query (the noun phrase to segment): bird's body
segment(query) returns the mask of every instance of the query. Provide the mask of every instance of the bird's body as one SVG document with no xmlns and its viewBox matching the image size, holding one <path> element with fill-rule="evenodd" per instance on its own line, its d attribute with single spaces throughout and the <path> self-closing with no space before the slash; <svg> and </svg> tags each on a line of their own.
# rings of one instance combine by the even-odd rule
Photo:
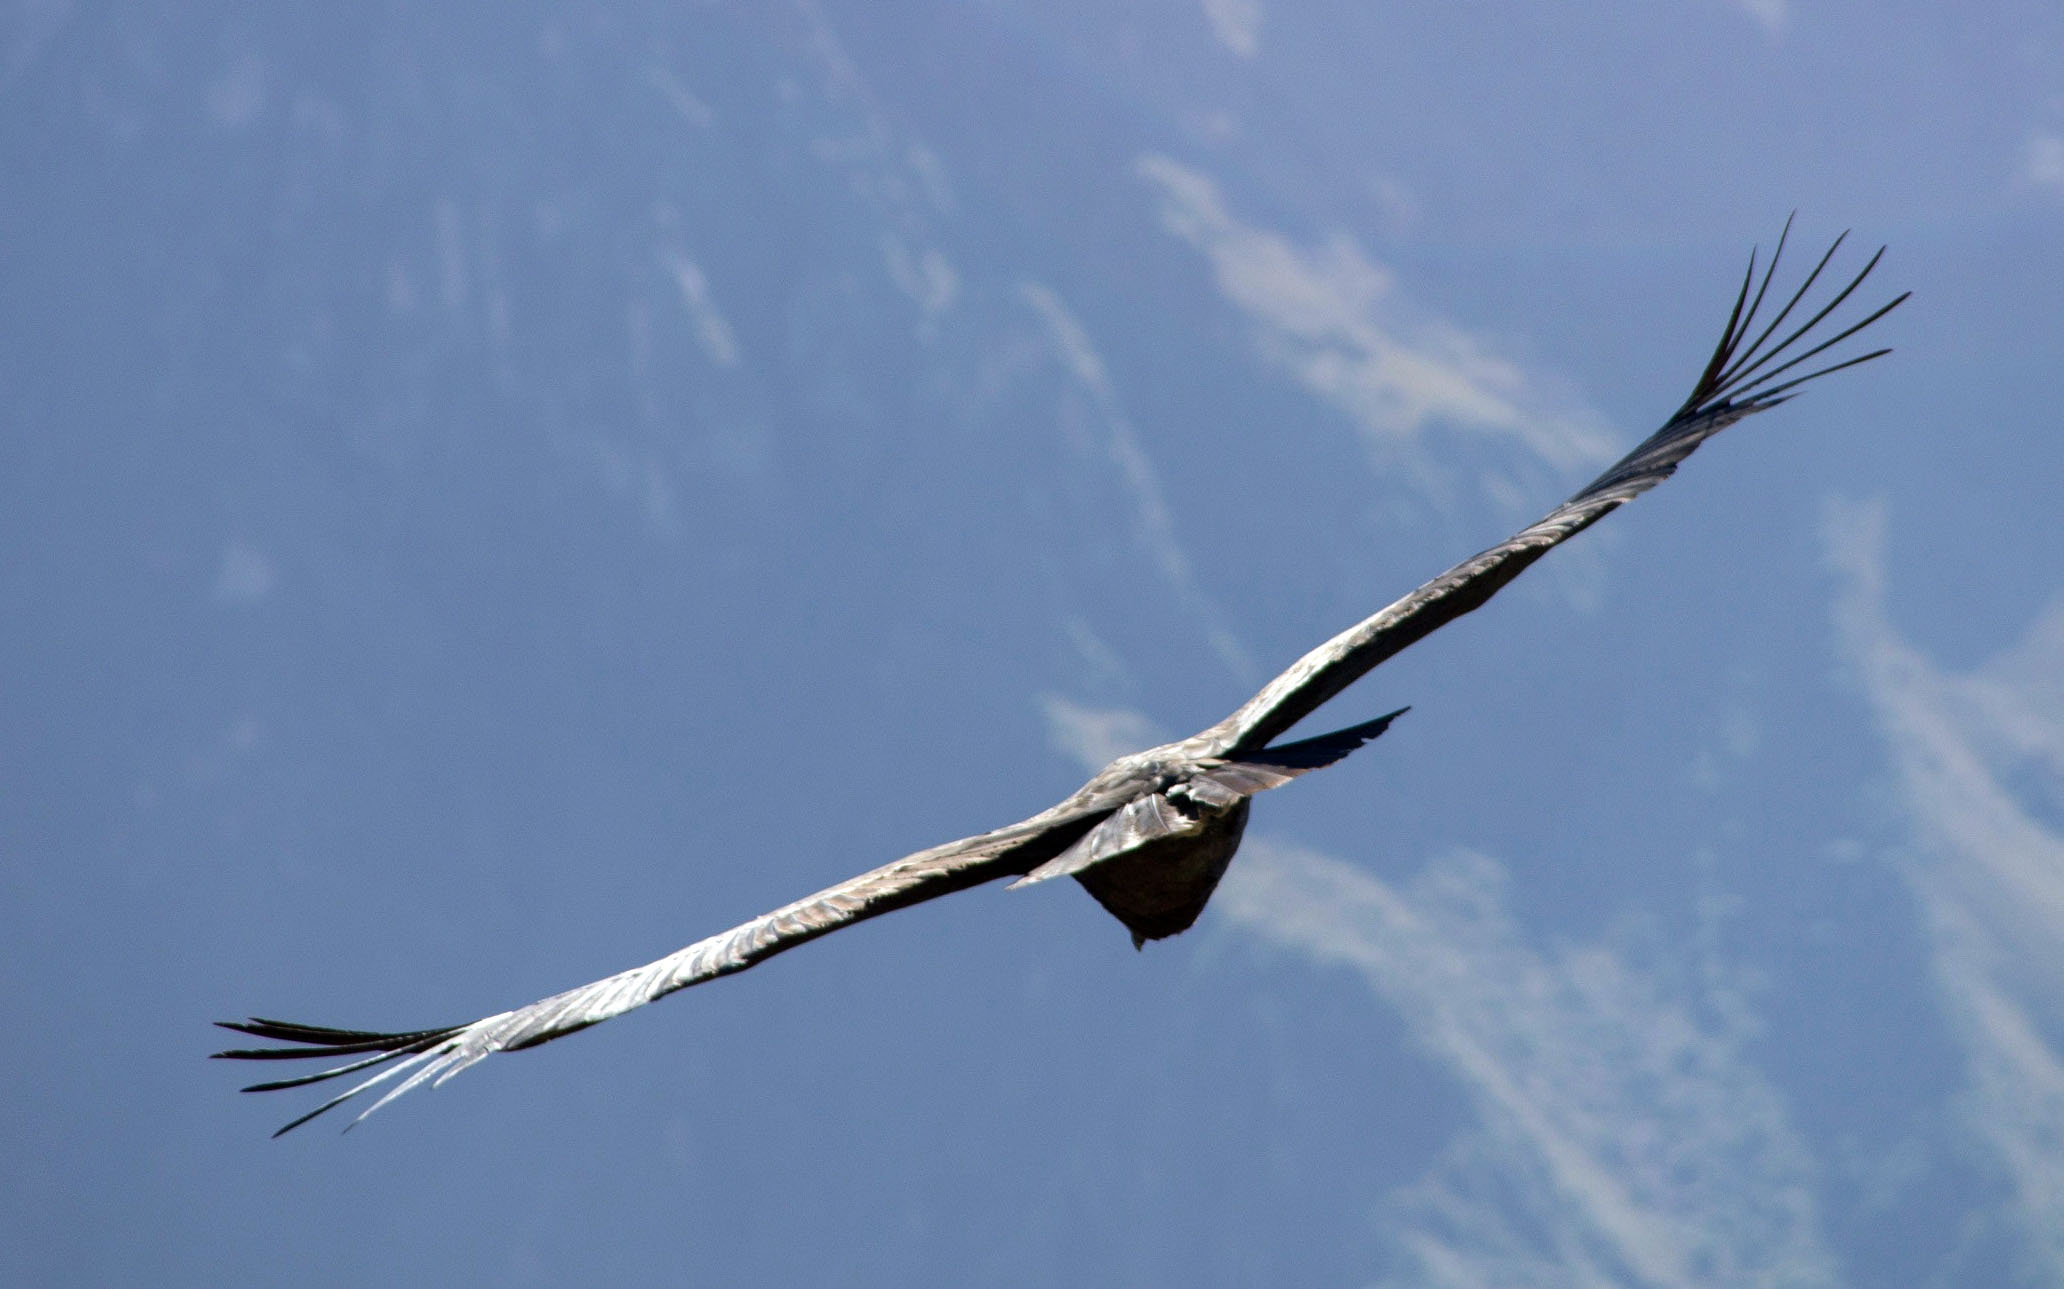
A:
<svg viewBox="0 0 2064 1289">
<path fill-rule="evenodd" d="M 1230 806 L 1201 816 L 1195 833 L 1154 839 L 1127 853 L 1073 874 L 1078 883 L 1131 932 L 1135 947 L 1184 932 L 1199 918 L 1237 851 L 1251 810 L 1251 801 L 1244 798 Z"/>
<path fill-rule="evenodd" d="M 280 1130 L 284 1132 L 367 1089 L 407 1072 L 365 1114 L 423 1082 L 439 1082 L 495 1052 L 537 1046 L 683 989 L 737 971 L 847 925 L 1003 877 L 1017 877 L 1014 888 L 1071 875 L 1142 944 L 1187 930 L 1201 914 L 1238 848 L 1255 794 L 1337 761 L 1384 732 L 1401 711 L 1325 735 L 1280 745 L 1276 740 L 1383 660 L 1482 604 L 1547 551 L 1668 476 L 1706 439 L 1743 418 L 1781 403 L 1801 383 L 1888 352 L 1880 349 L 1781 382 L 1776 378 L 1869 325 L 1905 299 L 1903 295 L 1828 339 L 1771 365 L 1850 296 L 1877 263 L 1877 255 L 1824 307 L 1773 345 L 1767 343 L 1825 269 L 1841 238 L 1754 340 L 1747 339 L 1784 245 L 1782 238 L 1758 287 L 1754 256 L 1722 338 L 1689 399 L 1655 434 L 1540 521 L 1460 564 L 1306 654 L 1225 719 L 1193 736 L 1115 760 L 1066 799 L 1022 822 L 906 856 L 645 965 L 525 1006 L 458 1026 L 406 1032 L 356 1031 L 256 1019 L 225 1027 L 294 1046 L 234 1050 L 217 1056 L 255 1060 L 358 1056 L 316 1074 L 252 1085 L 250 1092 L 293 1087 L 394 1063 Z"/>
</svg>

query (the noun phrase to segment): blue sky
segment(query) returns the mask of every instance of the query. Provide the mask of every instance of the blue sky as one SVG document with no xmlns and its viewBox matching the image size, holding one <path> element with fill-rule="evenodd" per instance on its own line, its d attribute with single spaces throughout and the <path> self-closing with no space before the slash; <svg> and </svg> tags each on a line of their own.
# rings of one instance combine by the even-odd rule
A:
<svg viewBox="0 0 2064 1289">
<path fill-rule="evenodd" d="M 2064 1275 L 2064 551 L 2053 373 L 2064 368 L 2064 15 L 2054 7 L 1692 0 L 1671 6 L 1290 6 L 1273 3 L 256 7 L 35 2 L 0 13 L 0 736 L 0 852 L 12 1018 L 0 1278 L 23 1284 L 689 1283 L 1586 1286 L 2052 1284 Z M 1380 743 L 1259 802 L 1244 851 L 1198 927 L 1142 952 L 1079 890 L 985 888 L 849 930 L 753 971 L 401 1101 L 344 1139 L 323 1125 L 267 1140 L 307 1099 L 237 1096 L 207 1022 L 251 1013 L 392 1029 L 466 1020 L 633 965 L 903 853 L 1029 815 L 1111 755 L 1215 721 L 1302 650 L 1545 510 L 1677 406 L 1719 330 L 1745 257 L 1796 209 L 1802 248 L 1849 228 L 1911 302 L 1881 328 L 1898 353 L 1725 434 L 1670 481 L 1334 702 L 1332 726 L 1413 705 Z"/>
</svg>

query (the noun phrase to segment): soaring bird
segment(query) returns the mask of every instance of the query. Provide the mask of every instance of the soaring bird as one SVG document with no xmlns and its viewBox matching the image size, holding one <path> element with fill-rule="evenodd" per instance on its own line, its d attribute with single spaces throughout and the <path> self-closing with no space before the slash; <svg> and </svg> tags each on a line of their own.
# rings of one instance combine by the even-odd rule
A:
<svg viewBox="0 0 2064 1289">
<path fill-rule="evenodd" d="M 1135 947 L 1182 932 L 1197 920 L 1238 848 L 1254 795 L 1339 760 L 1385 731 L 1404 709 L 1315 738 L 1275 741 L 1383 660 L 1484 603 L 1547 551 L 1666 478 L 1706 439 L 1744 418 L 1784 403 L 1805 383 L 1891 352 L 1883 348 L 1794 374 L 1803 365 L 1874 323 L 1908 298 L 1902 295 L 1824 339 L 1813 334 L 1860 287 L 1884 254 L 1882 246 L 1831 300 L 1776 339 L 1830 263 L 1848 234 L 1837 237 L 1787 302 L 1750 340 L 1784 247 L 1782 234 L 1758 282 L 1755 250 L 1719 341 L 1687 399 L 1652 436 L 1539 521 L 1457 565 L 1305 654 L 1225 719 L 1189 737 L 1116 759 L 1065 800 L 1019 823 L 914 853 L 640 966 L 521 1007 L 459 1025 L 400 1032 L 349 1030 L 254 1018 L 220 1026 L 288 1046 L 223 1051 L 217 1057 L 244 1060 L 348 1058 L 317 1073 L 255 1084 L 244 1091 L 288 1089 L 387 1066 L 278 1130 L 276 1137 L 401 1075 L 353 1124 L 414 1087 L 439 1084 L 493 1053 L 534 1047 L 612 1018 L 684 988 L 747 969 L 783 951 L 860 921 L 1001 878 L 1017 878 L 1011 889 L 1070 875 L 1130 931 Z"/>
</svg>

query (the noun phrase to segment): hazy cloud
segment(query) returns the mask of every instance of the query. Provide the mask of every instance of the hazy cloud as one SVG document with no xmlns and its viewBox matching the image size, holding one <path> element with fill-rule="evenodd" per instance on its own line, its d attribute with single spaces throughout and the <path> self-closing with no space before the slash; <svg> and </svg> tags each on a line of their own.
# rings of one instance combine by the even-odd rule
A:
<svg viewBox="0 0 2064 1289">
<path fill-rule="evenodd" d="M 953 305 L 960 291 L 960 276 L 938 243 L 937 227 L 956 212 L 952 181 L 939 155 L 925 143 L 900 131 L 818 5 L 806 1 L 796 5 L 808 28 L 810 52 L 824 79 L 824 98 L 845 110 L 851 131 L 814 139 L 811 152 L 823 163 L 843 172 L 854 194 L 871 206 L 881 218 L 883 263 L 891 282 L 920 308 L 919 335 L 930 339 L 938 319 Z"/>
<path fill-rule="evenodd" d="M 1841 504 L 1830 508 L 1826 531 L 1830 563 L 1844 580 L 1835 615 L 1844 653 L 1874 710 L 1891 758 L 1898 800 L 1911 817 L 1919 845 L 1906 870 L 1932 937 L 1937 989 L 1967 1056 L 1969 1123 L 2010 1177 L 2019 1225 L 2048 1279 L 2064 1280 L 2064 1064 L 2057 1055 L 2064 1032 L 2064 840 L 2053 822 L 2064 788 L 2064 603 L 2054 604 L 2018 645 L 1968 675 L 1947 674 L 1899 636 L 1884 612 L 1884 512 L 1882 505 Z"/>
<path fill-rule="evenodd" d="M 614 497 L 630 504 L 641 514 L 649 533 L 668 538 L 679 532 L 673 486 L 663 461 L 650 455 L 634 452 L 599 434 L 571 434 L 562 437 L 559 444 L 563 451 L 590 464 L 603 487 Z"/>
<path fill-rule="evenodd" d="M 266 65 L 255 54 L 245 53 L 212 81 L 206 91 L 207 114 L 217 124 L 225 128 L 236 129 L 250 124 L 263 109 L 267 95 Z"/>
<path fill-rule="evenodd" d="M 1788 17 L 1788 0 L 1735 0 L 1739 7 L 1772 34 L 1781 31 Z"/>
<path fill-rule="evenodd" d="M 458 313 L 467 307 L 469 292 L 468 251 L 462 214 L 456 201 L 448 197 L 439 197 L 434 205 L 434 217 L 441 302 L 449 312 Z"/>
<path fill-rule="evenodd" d="M 2064 194 L 2064 137 L 2048 133 L 2039 133 L 2031 138 L 2025 152 L 2021 177 L 2026 183 Z"/>
<path fill-rule="evenodd" d="M 273 563 L 263 552 L 239 542 L 233 542 L 223 552 L 213 589 L 213 598 L 222 603 L 248 603 L 264 598 L 274 586 L 276 575 Z"/>
<path fill-rule="evenodd" d="M 714 127 L 714 114 L 706 103 L 689 88 L 670 67 L 655 64 L 648 72 L 648 80 L 686 122 L 702 131 L 711 131 Z"/>
<path fill-rule="evenodd" d="M 1052 694 L 1042 696 L 1041 703 L 1047 725 L 1050 746 L 1079 763 L 1086 773 L 1095 773 L 1116 758 L 1168 741 L 1151 719 L 1133 709 L 1089 707 Z"/>
<path fill-rule="evenodd" d="M 1253 58 L 1257 52 L 1263 13 L 1259 0 L 1201 0 L 1203 11 L 1217 39 L 1228 50 L 1244 58 Z"/>
<path fill-rule="evenodd" d="M 818 5 L 802 0 L 796 6 L 808 26 L 810 51 L 824 79 L 824 98 L 846 110 L 853 132 L 814 139 L 811 150 L 820 160 L 845 169 L 854 192 L 875 205 L 892 227 L 907 236 L 917 239 L 932 219 L 953 214 L 954 201 L 950 179 L 937 153 L 922 141 L 900 131 Z"/>
<path fill-rule="evenodd" d="M 697 263 L 675 249 L 665 248 L 660 251 L 661 261 L 675 281 L 694 326 L 697 341 L 712 364 L 721 367 L 737 366 L 741 359 L 733 329 L 712 301 L 706 277 Z"/>
<path fill-rule="evenodd" d="M 960 280 L 958 274 L 942 252 L 934 248 L 915 253 L 897 235 L 885 234 L 882 240 L 883 257 L 892 282 L 918 305 L 925 321 L 930 323 L 951 308 L 959 293 Z"/>
<path fill-rule="evenodd" d="M 1139 537 L 1170 587 L 1178 592 L 1204 619 L 1214 651 L 1243 679 L 1251 677 L 1255 668 L 1245 649 L 1221 624 L 1217 610 L 1198 588 L 1188 559 L 1176 537 L 1174 524 L 1158 477 L 1118 399 L 1105 364 L 1084 327 L 1055 291 L 1039 282 L 1023 283 L 1020 293 L 1044 323 L 1051 347 L 1078 385 L 1090 397 L 1106 435 L 1105 446 L 1122 485 L 1132 499 Z"/>
<path fill-rule="evenodd" d="M 1137 162 L 1138 172 L 1160 190 L 1163 225 L 1209 259 L 1221 292 L 1253 320 L 1261 349 L 1311 392 L 1346 412 L 1379 446 L 1410 447 L 1431 426 L 1514 442 L 1559 471 L 1609 460 L 1612 450 L 1598 418 L 1560 398 L 1483 338 L 1410 307 L 1389 273 L 1342 233 L 1317 246 L 1301 247 L 1281 234 L 1244 223 L 1229 211 L 1215 182 L 1202 171 L 1150 154 Z"/>
<path fill-rule="evenodd" d="M 1607 946 L 1531 946 L 1503 906 L 1503 870 L 1488 858 L 1464 853 L 1436 863 L 1402 890 L 1339 860 L 1278 842 L 1250 840 L 1217 900 L 1230 919 L 1269 940 L 1359 972 L 1468 1091 L 1478 1119 L 1422 1181 L 1393 1198 L 1398 1241 L 1416 1265 L 1411 1284 L 1449 1286 L 1534 1285 L 1820 1285 L 1834 1282 L 1834 1263 L 1820 1231 L 1810 1163 L 1777 1091 L 1746 1057 L 1740 996 L 1684 998 L 1661 982 L 1698 973 L 1644 971 Z"/>
<path fill-rule="evenodd" d="M 5 88 L 37 61 L 54 36 L 70 18 L 73 7 L 69 0 L 17 0 L 0 31 L 0 88 Z"/>
</svg>

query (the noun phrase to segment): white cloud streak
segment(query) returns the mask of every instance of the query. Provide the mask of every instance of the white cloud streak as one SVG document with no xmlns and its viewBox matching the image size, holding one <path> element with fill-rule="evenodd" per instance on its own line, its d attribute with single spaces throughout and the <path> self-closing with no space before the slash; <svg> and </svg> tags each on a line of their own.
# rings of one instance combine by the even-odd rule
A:
<svg viewBox="0 0 2064 1289">
<path fill-rule="evenodd" d="M 2053 605 L 2019 645 L 1969 675 L 1947 674 L 1900 637 L 1885 615 L 1884 512 L 1882 505 L 1832 505 L 1825 528 L 1830 564 L 1844 579 L 1835 614 L 1843 650 L 1878 718 L 1902 802 L 1920 842 L 1907 873 L 1930 929 L 1938 994 L 1965 1050 L 1969 1091 L 1965 1103 L 1972 1132 L 1993 1152 L 2012 1184 L 2015 1216 L 2046 1279 L 2064 1282 L 2064 1067 L 2057 1040 L 2064 1031 L 2064 836 L 2037 816 L 2027 795 L 2044 790 L 2064 799 L 2064 603 Z"/>
<path fill-rule="evenodd" d="M 1503 871 L 1490 859 L 1464 854 L 1435 864 L 1403 891 L 1324 855 L 1263 839 L 1250 842 L 1217 899 L 1235 923 L 1270 940 L 1354 969 L 1404 1017 L 1420 1042 L 1457 1077 L 1476 1106 L 1478 1122 L 1422 1182 L 1396 1197 L 1397 1240 L 1415 1265 L 1414 1285 L 1812 1286 L 1833 1283 L 1835 1265 L 1821 1235 L 1808 1157 L 1774 1088 L 1744 1056 L 1738 1025 L 1706 1013 L 1739 1014 L 1739 998 L 1683 1001 L 1610 949 L 1593 946 L 1543 951 L 1529 946 L 1502 905 Z"/>
<path fill-rule="evenodd" d="M 1221 623 L 1218 611 L 1198 587 L 1188 559 L 1175 535 L 1175 526 L 1157 474 L 1120 403 L 1107 368 L 1085 328 L 1054 290 L 1038 282 L 1023 283 L 1020 293 L 1044 324 L 1051 348 L 1078 386 L 1089 395 L 1105 433 L 1105 447 L 1122 486 L 1132 499 L 1138 535 L 1164 580 L 1204 619 L 1212 648 L 1235 674 L 1245 680 L 1254 676 L 1255 668 L 1249 653 Z"/>
<path fill-rule="evenodd" d="M 677 250 L 665 247 L 660 254 L 662 263 L 675 282 L 694 327 L 697 342 L 710 362 L 717 367 L 736 367 L 742 359 L 733 328 L 714 303 L 705 274 L 696 262 Z"/>
<path fill-rule="evenodd" d="M 950 310 L 960 292 L 960 275 L 938 242 L 936 224 L 954 214 L 957 204 L 949 174 L 938 154 L 921 140 L 900 132 L 818 5 L 806 1 L 796 6 L 808 27 L 810 49 L 824 77 L 824 99 L 847 110 L 853 130 L 813 140 L 812 151 L 822 163 L 844 174 L 852 192 L 876 210 L 882 222 L 882 261 L 890 281 L 919 307 L 918 336 L 928 341 L 936 337 L 939 319 Z"/>
<path fill-rule="evenodd" d="M 1135 505 L 1140 536 L 1166 579 L 1173 585 L 1187 589 L 1194 585 L 1191 567 L 1174 534 L 1174 525 L 1158 478 L 1129 421 L 1120 408 L 1105 365 L 1083 326 L 1054 291 L 1041 283 L 1025 283 L 1020 290 L 1045 325 L 1054 350 L 1078 385 L 1092 396 L 1107 432 L 1107 451 Z"/>
<path fill-rule="evenodd" d="M 673 69 L 664 65 L 656 65 L 648 70 L 648 81 L 687 123 L 704 132 L 713 131 L 715 123 L 714 115 L 709 106 L 684 83 Z"/>
<path fill-rule="evenodd" d="M 1040 699 L 1051 747 L 1076 761 L 1087 774 L 1093 774 L 1117 758 L 1167 741 L 1155 723 L 1144 714 L 1132 709 L 1089 707 L 1049 693 Z"/>
<path fill-rule="evenodd" d="M 950 309 L 959 294 L 960 276 L 942 252 L 934 248 L 915 253 L 898 237 L 892 234 L 884 234 L 882 241 L 883 258 L 892 282 L 918 305 L 925 323 L 933 323 Z"/>
<path fill-rule="evenodd" d="M 1229 211 L 1215 182 L 1202 172 L 1160 155 L 1140 158 L 1136 170 L 1160 191 L 1162 224 L 1208 258 L 1221 293 L 1253 320 L 1260 349 L 1309 391 L 1348 414 L 1379 448 L 1409 447 L 1431 426 L 1515 443 L 1557 470 L 1571 470 L 1609 460 L 1612 450 L 1597 417 L 1548 394 L 1536 380 L 1484 340 L 1453 324 L 1417 315 L 1403 300 L 1389 271 L 1369 258 L 1352 239 L 1338 233 L 1318 247 L 1300 247 L 1281 234 L 1244 223 Z"/>
</svg>

